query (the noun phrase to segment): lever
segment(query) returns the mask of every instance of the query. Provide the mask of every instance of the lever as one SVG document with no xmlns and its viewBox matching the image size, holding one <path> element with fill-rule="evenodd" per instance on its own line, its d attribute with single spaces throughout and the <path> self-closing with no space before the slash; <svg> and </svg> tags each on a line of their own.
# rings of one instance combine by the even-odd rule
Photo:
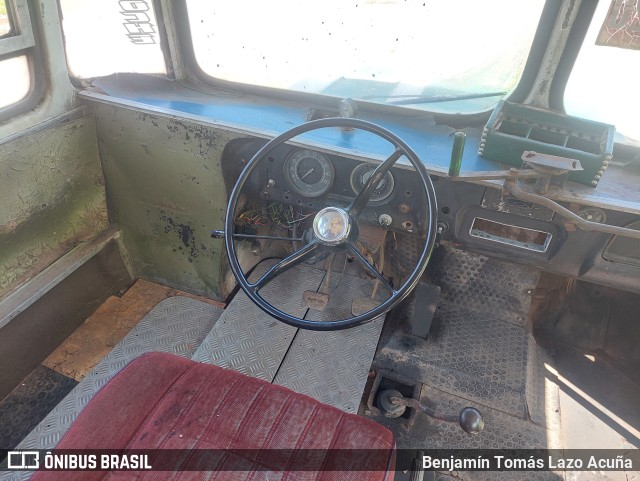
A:
<svg viewBox="0 0 640 481">
<path fill-rule="evenodd" d="M 458 422 L 461 428 L 466 432 L 473 435 L 480 433 L 484 428 L 484 421 L 480 411 L 472 407 L 466 407 L 462 409 L 458 415 L 450 415 L 439 413 L 415 399 L 410 398 L 406 398 L 397 390 L 390 389 L 381 391 L 378 396 L 378 405 L 383 413 L 386 417 L 395 418 L 402 416 L 408 406 L 409 407 L 416 409 L 433 418 L 447 422 Z"/>
<path fill-rule="evenodd" d="M 284 237 L 264 235 L 242 234 L 234 233 L 233 237 L 237 239 L 263 239 L 267 240 L 290 241 L 300 241 L 305 240 L 302 238 Z M 225 237 L 225 230 L 211 230 L 211 237 L 213 238 L 220 239 Z"/>
</svg>

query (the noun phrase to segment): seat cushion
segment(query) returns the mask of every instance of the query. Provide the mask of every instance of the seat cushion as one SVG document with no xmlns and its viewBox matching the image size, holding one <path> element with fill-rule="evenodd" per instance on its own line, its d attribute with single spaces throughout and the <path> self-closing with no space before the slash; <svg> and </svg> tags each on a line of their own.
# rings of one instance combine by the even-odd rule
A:
<svg viewBox="0 0 640 481">
<path fill-rule="evenodd" d="M 148 353 L 134 360 L 99 391 L 81 413 L 58 444 L 56 449 L 225 449 L 224 454 L 207 460 L 206 471 L 212 471 L 205 479 L 218 480 L 296 479 L 315 480 L 392 480 L 395 457 L 394 435 L 386 428 L 368 419 L 347 413 L 285 388 L 226 369 L 162 353 Z M 64 480 L 130 479 L 134 472 L 85 472 L 66 472 Z M 285 474 L 282 468 L 297 460 L 296 454 L 323 456 L 318 472 L 297 470 Z M 348 465 L 339 457 L 359 448 L 357 461 L 376 471 L 335 471 Z M 135 480 L 167 479 L 167 472 L 137 470 Z M 202 479 L 202 473 L 181 470 L 170 479 Z M 32 478 L 39 481 L 59 479 L 60 473 L 40 471 Z"/>
</svg>

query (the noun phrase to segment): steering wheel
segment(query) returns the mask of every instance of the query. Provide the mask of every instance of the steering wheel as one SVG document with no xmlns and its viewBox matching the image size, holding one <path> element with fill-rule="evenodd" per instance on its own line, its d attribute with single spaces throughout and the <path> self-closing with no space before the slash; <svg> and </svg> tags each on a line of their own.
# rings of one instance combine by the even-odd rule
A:
<svg viewBox="0 0 640 481">
<path fill-rule="evenodd" d="M 230 266 L 241 288 L 258 307 L 276 319 L 298 328 L 325 331 L 351 328 L 370 321 L 394 308 L 409 294 L 419 281 L 425 270 L 433 248 L 436 233 L 437 211 L 435 192 L 426 169 L 416 154 L 405 142 L 385 128 L 363 120 L 347 118 L 326 118 L 305 123 L 278 136 L 263 146 L 248 163 L 237 180 L 230 197 L 226 215 L 224 239 Z M 263 159 L 278 146 L 301 134 L 326 127 L 358 129 L 378 135 L 392 144 L 395 151 L 375 169 L 362 189 L 347 208 L 332 206 L 324 208 L 315 215 L 312 232 L 304 246 L 275 264 L 255 282 L 249 282 L 240 265 L 234 240 L 234 226 L 238 201 L 244 185 Z M 360 252 L 355 244 L 359 234 L 359 217 L 377 186 L 391 166 L 403 155 L 411 162 L 419 178 L 427 206 L 426 212 L 429 217 L 425 223 L 425 243 L 415 267 L 403 284 L 397 288 L 393 287 Z M 367 312 L 349 318 L 324 321 L 315 321 L 298 318 L 282 311 L 265 300 L 259 292 L 267 283 L 296 265 L 314 256 L 327 252 L 345 252 L 349 253 L 390 292 L 389 298 Z"/>
</svg>

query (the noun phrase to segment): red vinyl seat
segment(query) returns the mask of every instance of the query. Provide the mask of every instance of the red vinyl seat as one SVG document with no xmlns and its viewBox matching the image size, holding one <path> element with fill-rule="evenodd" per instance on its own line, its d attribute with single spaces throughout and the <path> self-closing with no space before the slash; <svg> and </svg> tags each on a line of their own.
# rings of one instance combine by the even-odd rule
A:
<svg viewBox="0 0 640 481">
<path fill-rule="evenodd" d="M 121 479 L 154 480 L 164 479 L 253 480 L 392 480 L 395 463 L 395 443 L 393 435 L 388 429 L 368 419 L 345 412 L 293 391 L 237 372 L 163 353 L 148 353 L 134 360 L 99 391 L 81 413 L 58 444 L 55 449 L 124 449 L 225 450 L 213 460 L 209 458 L 206 465 L 207 476 L 193 470 L 170 473 L 159 471 L 77 471 L 64 473 L 64 481 Z M 297 452 L 325 456 L 318 471 L 300 470 L 300 462 L 293 471 L 281 467 L 291 465 Z M 374 471 L 355 471 L 349 464 L 349 452 L 358 452 L 358 461 Z M 38 471 L 32 479 L 39 481 L 61 479 L 59 471 Z"/>
</svg>

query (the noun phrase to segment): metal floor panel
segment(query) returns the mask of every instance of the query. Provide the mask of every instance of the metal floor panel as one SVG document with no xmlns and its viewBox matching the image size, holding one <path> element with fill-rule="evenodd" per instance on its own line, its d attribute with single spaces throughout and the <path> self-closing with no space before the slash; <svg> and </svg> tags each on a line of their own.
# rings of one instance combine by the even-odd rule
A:
<svg viewBox="0 0 640 481">
<path fill-rule="evenodd" d="M 529 268 L 446 248 L 437 251 L 430 266 L 431 281 L 442 287 L 440 303 L 435 315 L 432 330 L 427 341 L 410 335 L 408 326 L 402 325 L 384 340 L 374 360 L 373 368 L 386 372 L 388 377 L 422 383 L 421 400 L 439 412 L 455 413 L 465 406 L 477 406 L 485 418 L 485 430 L 476 436 L 469 436 L 455 423 L 445 423 L 418 413 L 412 428 L 406 429 L 404 419 L 387 419 L 373 410 L 366 415 L 388 427 L 395 433 L 399 448 L 424 449 L 448 448 L 475 449 L 562 448 L 558 386 L 545 366 L 553 363 L 551 355 L 538 345 L 527 329 L 527 315 L 538 275 Z M 486 480 L 538 480 L 561 481 L 564 473 L 534 472 L 456 472 L 443 474 L 435 472 L 435 479 Z"/>
<path fill-rule="evenodd" d="M 19 445 L 18 449 L 48 449 L 53 448 L 80 412 L 98 390 L 133 359 L 146 352 L 154 351 L 171 353 L 188 358 L 193 354 L 196 348 L 223 312 L 220 308 L 191 298 L 176 296 L 164 300 L 151 310 L 135 328 L 107 355 Z M 0 480 L 28 479 L 30 472 L 13 473 L 5 472 L 0 474 Z"/>
<path fill-rule="evenodd" d="M 300 330 L 297 334 L 273 383 L 284 386 L 351 413 L 357 412 L 384 321 L 384 317 L 380 317 L 371 322 L 348 330 L 324 332 Z M 370 297 L 374 282 L 366 279 L 336 274 L 331 278 L 340 283 L 334 288 L 330 287 L 331 297 L 329 303 L 324 311 L 310 310 L 306 318 L 318 321 L 352 317 L 350 300 L 359 297 Z"/>
<path fill-rule="evenodd" d="M 375 365 L 389 371 L 395 371 L 403 376 L 426 383 L 444 391 L 522 418 L 527 418 L 526 389 L 528 352 L 531 347 L 535 349 L 535 343 L 522 328 L 467 309 L 442 307 L 437 312 L 429 339 L 425 340 L 401 331 L 395 332 L 376 357 Z"/>
<path fill-rule="evenodd" d="M 521 326 L 526 326 L 532 298 L 540 273 L 535 269 L 455 249 L 442 247 L 434 253 L 428 269 L 433 283 L 441 287 L 440 304 L 454 307 L 461 306 L 479 313 L 487 314 L 495 318 Z"/>
<path fill-rule="evenodd" d="M 193 356 L 194 360 L 232 369 L 257 378 L 272 382 L 289 348 L 297 329 L 273 318 L 256 306 L 243 292 L 239 291 L 211 331 Z M 304 316 L 306 309 L 301 306 L 303 290 L 316 290 L 324 277 L 324 272 L 304 265 L 299 265 L 281 275 L 260 291 L 261 295 L 272 304 L 282 310 L 298 317 Z M 250 277 L 250 281 L 256 281 L 275 261 L 259 263 Z"/>
</svg>

